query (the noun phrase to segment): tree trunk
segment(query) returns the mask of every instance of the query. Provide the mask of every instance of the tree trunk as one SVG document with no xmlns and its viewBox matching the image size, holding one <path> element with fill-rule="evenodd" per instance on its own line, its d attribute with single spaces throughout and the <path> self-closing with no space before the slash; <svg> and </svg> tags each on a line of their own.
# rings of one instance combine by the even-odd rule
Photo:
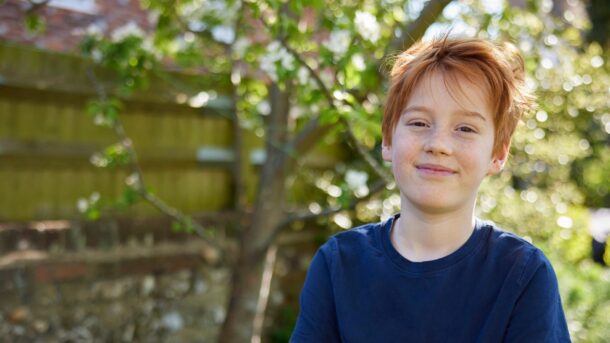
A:
<svg viewBox="0 0 610 343">
<path fill-rule="evenodd" d="M 227 316 L 223 325 L 218 342 L 223 343 L 250 343 L 253 332 L 253 326 L 262 278 L 264 261 L 269 246 L 260 245 L 279 223 L 281 218 L 282 197 L 277 195 L 276 191 L 283 191 L 284 178 L 278 177 L 265 184 L 261 183 L 267 190 L 260 195 L 259 203 L 263 203 L 254 214 L 253 222 L 242 235 L 237 262 L 233 270 L 232 285 L 227 312 Z"/>
<path fill-rule="evenodd" d="M 286 132 L 289 107 L 289 90 L 281 91 L 275 84 L 270 87 L 271 112 L 268 117 L 266 140 L 266 160 L 263 166 L 255 207 L 251 223 L 244 231 L 240 240 L 239 256 L 233 270 L 232 285 L 226 317 L 221 330 L 218 342 L 223 343 L 250 343 L 252 338 L 254 321 L 260 290 L 264 261 L 268 249 L 269 239 L 285 215 L 283 209 L 285 191 L 286 163 L 281 163 L 283 152 L 282 148 L 287 138 Z"/>
</svg>

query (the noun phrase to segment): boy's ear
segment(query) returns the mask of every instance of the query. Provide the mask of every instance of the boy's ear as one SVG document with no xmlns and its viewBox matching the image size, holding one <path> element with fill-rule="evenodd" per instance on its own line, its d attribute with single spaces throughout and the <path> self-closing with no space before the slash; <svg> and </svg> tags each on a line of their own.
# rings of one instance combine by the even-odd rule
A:
<svg viewBox="0 0 610 343">
<path fill-rule="evenodd" d="M 392 149 L 391 145 L 388 145 L 384 139 L 382 142 L 382 154 L 383 160 L 388 162 L 392 162 Z"/>
<path fill-rule="evenodd" d="M 508 157 L 508 154 L 509 150 L 508 146 L 504 145 L 501 151 L 493 157 L 491 162 L 490 165 L 487 175 L 493 175 L 499 173 L 503 168 L 505 164 Z"/>
</svg>

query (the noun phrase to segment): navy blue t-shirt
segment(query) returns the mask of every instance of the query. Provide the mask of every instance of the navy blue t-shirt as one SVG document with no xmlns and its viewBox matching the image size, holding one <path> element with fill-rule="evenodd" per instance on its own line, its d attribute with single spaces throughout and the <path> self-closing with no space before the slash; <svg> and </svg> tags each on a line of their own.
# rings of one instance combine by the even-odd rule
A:
<svg viewBox="0 0 610 343">
<path fill-rule="evenodd" d="M 522 238 L 498 228 L 491 223 L 477 219 L 475 229 L 470 237 L 458 250 L 440 259 L 422 262 L 411 262 L 398 253 L 390 242 L 390 229 L 398 214 L 384 222 L 366 225 L 339 233 L 330 238 L 317 252 L 312 261 L 301 293 L 299 317 L 290 341 L 295 343 L 312 342 L 384 342 L 539 342 L 571 342 L 560 298 L 556 276 L 551 264 L 540 250 Z"/>
</svg>

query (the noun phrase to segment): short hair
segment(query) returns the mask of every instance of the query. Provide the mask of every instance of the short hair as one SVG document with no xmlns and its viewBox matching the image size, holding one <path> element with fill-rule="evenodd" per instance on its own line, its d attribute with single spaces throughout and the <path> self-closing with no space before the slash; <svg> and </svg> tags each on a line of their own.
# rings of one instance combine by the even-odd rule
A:
<svg viewBox="0 0 610 343">
<path fill-rule="evenodd" d="M 516 47 L 509 43 L 499 44 L 487 40 L 475 38 L 450 38 L 446 35 L 428 42 L 418 42 L 397 56 L 391 70 L 389 91 L 385 104 L 382 131 L 384 143 L 391 146 L 393 132 L 415 87 L 425 77 L 439 71 L 445 78 L 455 82 L 445 82 L 450 92 L 457 87 L 460 93 L 467 94 L 456 81 L 457 75 L 462 76 L 471 82 L 482 86 L 489 96 L 490 105 L 494 116 L 494 138 L 493 155 L 498 154 L 505 145 L 508 149 L 517 125 L 524 112 L 532 107 L 533 97 L 526 87 L 524 77 L 524 61 Z"/>
</svg>

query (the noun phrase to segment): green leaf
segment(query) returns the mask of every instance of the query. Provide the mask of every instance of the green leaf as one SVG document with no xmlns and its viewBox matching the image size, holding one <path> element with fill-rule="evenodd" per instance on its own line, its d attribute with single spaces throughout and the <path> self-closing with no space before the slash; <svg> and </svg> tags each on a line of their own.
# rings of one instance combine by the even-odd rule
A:
<svg viewBox="0 0 610 343">
<path fill-rule="evenodd" d="M 323 125 L 332 124 L 337 123 L 340 118 L 340 114 L 334 108 L 330 107 L 324 107 L 320 112 L 320 123 Z"/>
<path fill-rule="evenodd" d="M 184 229 L 181 228 L 183 227 L 181 223 L 177 221 L 173 221 L 171 224 L 171 230 L 174 232 L 180 232 Z"/>
<path fill-rule="evenodd" d="M 39 15 L 35 13 L 31 14 L 28 14 L 25 18 L 25 23 L 26 29 L 29 33 L 34 34 L 41 34 L 45 32 L 46 26 L 44 19 Z"/>
</svg>

